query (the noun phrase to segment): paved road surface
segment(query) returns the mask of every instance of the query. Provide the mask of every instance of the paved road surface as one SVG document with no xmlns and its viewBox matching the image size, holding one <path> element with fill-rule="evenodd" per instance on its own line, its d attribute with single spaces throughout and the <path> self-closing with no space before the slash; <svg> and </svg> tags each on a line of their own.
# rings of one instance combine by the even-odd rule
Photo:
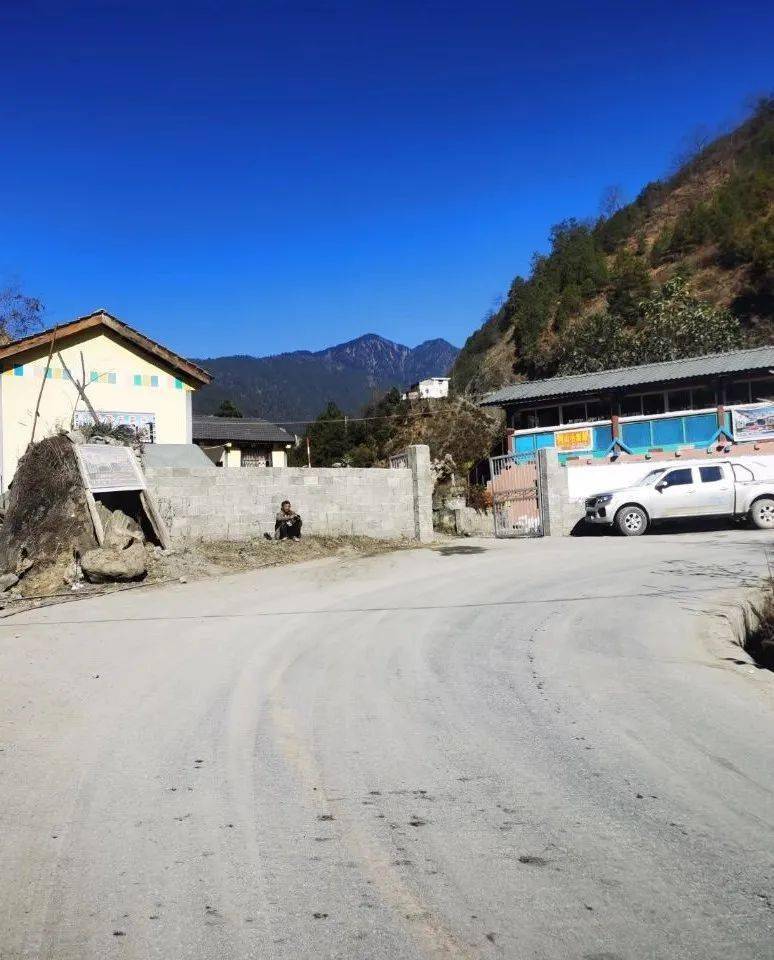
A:
<svg viewBox="0 0 774 960">
<path fill-rule="evenodd" d="M 333 561 L 117 595 L 40 610 L 0 621 L 0 957 L 10 958 L 212 960 L 346 958 L 527 958 L 600 960 L 774 958 L 774 675 L 735 663 L 736 650 L 719 639 L 723 620 L 701 616 L 730 587 L 763 574 L 770 535 L 725 530 L 627 540 L 612 538 L 504 542 L 466 541 L 442 550 L 419 550 L 342 563 Z"/>
</svg>

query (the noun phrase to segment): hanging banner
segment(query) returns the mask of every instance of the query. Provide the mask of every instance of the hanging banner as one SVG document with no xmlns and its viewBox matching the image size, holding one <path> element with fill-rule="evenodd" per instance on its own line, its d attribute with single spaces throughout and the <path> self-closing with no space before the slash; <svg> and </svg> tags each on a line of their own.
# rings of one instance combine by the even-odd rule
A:
<svg viewBox="0 0 774 960">
<path fill-rule="evenodd" d="M 574 430 L 568 430 L 556 432 L 554 436 L 556 450 L 561 453 L 587 451 L 593 449 L 593 432 L 591 428 L 581 428 Z"/>
<path fill-rule="evenodd" d="M 732 416 L 733 439 L 740 442 L 774 438 L 774 403 L 755 406 L 733 408 L 731 412 Z"/>
</svg>

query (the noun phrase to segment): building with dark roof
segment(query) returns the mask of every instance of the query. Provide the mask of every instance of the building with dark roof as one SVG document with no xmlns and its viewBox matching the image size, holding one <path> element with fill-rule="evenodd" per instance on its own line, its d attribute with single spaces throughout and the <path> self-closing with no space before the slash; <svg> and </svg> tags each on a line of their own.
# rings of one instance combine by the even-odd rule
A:
<svg viewBox="0 0 774 960">
<path fill-rule="evenodd" d="M 259 418 L 238 418 L 196 415 L 193 419 L 192 431 L 194 443 L 200 446 L 216 465 L 228 467 L 287 467 L 287 451 L 294 446 L 295 437 L 277 425 Z"/>
<path fill-rule="evenodd" d="M 563 460 L 573 457 L 603 457 L 620 453 L 651 454 L 722 444 L 774 441 L 774 346 L 756 348 L 509 385 L 485 397 L 481 405 L 502 407 L 506 412 L 510 450 L 520 457 L 531 458 L 539 447 L 554 447 Z"/>
</svg>

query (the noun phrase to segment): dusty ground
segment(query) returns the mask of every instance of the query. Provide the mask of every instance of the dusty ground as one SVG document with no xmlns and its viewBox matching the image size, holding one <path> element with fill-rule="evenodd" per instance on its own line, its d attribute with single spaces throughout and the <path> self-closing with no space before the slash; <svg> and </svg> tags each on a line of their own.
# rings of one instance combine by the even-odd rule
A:
<svg viewBox="0 0 774 960">
<path fill-rule="evenodd" d="M 166 551 L 154 550 L 148 573 L 149 582 L 177 579 L 182 576 L 188 579 L 197 579 L 231 573 L 331 557 L 350 558 L 358 556 L 372 556 L 398 549 L 407 549 L 415 544 L 407 542 L 383 541 L 360 537 L 306 537 L 297 542 L 281 541 L 268 541 L 263 538 L 239 542 L 232 541 L 200 542 L 177 545 Z"/>
<path fill-rule="evenodd" d="M 714 960 L 774 960 L 774 743 L 774 673 L 756 669 L 729 640 L 728 621 L 740 597 L 767 577 L 773 534 L 735 529 L 632 538 L 466 540 L 367 558 L 331 559 L 110 595 L 25 613 L 0 621 L 0 957 L 4 960 Z"/>
<path fill-rule="evenodd" d="M 137 583 L 90 584 L 82 580 L 74 590 L 63 585 L 61 592 L 47 597 L 17 597 L 6 595 L 0 598 L 0 617 L 37 607 L 85 597 L 136 589 L 142 586 L 179 581 L 193 581 L 235 573 L 326 558 L 350 558 L 373 556 L 392 551 L 409 549 L 416 546 L 412 541 L 384 541 L 361 537 L 304 537 L 299 542 L 256 540 L 244 541 L 191 542 L 176 544 L 166 551 L 148 546 L 148 573 L 145 579 Z"/>
</svg>

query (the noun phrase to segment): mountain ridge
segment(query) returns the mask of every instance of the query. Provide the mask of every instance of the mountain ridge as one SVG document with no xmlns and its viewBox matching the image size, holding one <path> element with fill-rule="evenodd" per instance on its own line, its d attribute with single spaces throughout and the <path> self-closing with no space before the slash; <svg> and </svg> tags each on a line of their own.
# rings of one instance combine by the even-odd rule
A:
<svg viewBox="0 0 774 960">
<path fill-rule="evenodd" d="M 197 413 L 214 413 L 223 400 L 230 399 L 246 414 L 284 422 L 301 421 L 314 418 L 329 400 L 335 402 L 345 413 L 354 414 L 393 386 L 402 387 L 428 376 L 448 375 L 459 349 L 442 338 L 429 339 L 412 348 L 374 333 L 367 333 L 350 340 L 316 351 L 298 350 L 263 357 L 241 354 L 195 359 L 213 374 L 216 381 L 195 394 L 194 406 Z"/>
</svg>

